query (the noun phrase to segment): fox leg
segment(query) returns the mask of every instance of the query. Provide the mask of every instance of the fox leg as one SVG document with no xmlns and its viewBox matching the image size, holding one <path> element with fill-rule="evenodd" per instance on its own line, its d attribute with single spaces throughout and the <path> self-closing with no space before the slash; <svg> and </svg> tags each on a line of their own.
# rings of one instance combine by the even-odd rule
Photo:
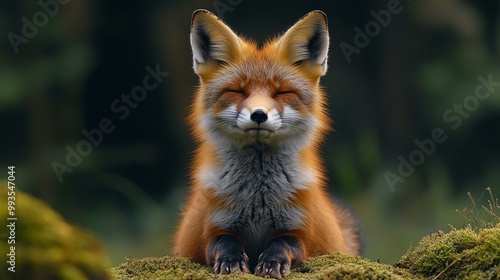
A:
<svg viewBox="0 0 500 280">
<path fill-rule="evenodd" d="M 281 278 L 289 274 L 291 270 L 291 268 L 301 263 L 304 258 L 304 252 L 302 246 L 302 244 L 297 237 L 291 236 L 280 236 L 270 241 L 266 248 L 260 256 L 255 270 L 255 274 L 263 277 L 267 275 L 273 278 Z"/>
<path fill-rule="evenodd" d="M 231 235 L 225 234 L 227 235 L 221 235 L 215 238 L 209 245 L 207 259 L 208 263 L 213 266 L 215 274 L 247 273 L 249 272 L 248 263 L 248 257 L 244 251 L 244 247 L 238 239 Z"/>
</svg>

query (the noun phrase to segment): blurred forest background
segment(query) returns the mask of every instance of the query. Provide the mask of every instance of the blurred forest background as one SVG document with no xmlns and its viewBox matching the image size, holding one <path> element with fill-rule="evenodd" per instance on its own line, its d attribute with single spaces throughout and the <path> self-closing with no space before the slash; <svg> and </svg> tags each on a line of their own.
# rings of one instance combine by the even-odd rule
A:
<svg viewBox="0 0 500 280">
<path fill-rule="evenodd" d="M 328 15 L 331 39 L 329 71 L 322 81 L 329 95 L 329 107 L 336 131 L 329 136 L 322 150 L 327 166 L 331 192 L 345 200 L 358 215 L 364 232 L 366 257 L 386 263 L 396 262 L 403 253 L 423 235 L 439 229 L 448 230 L 450 225 L 461 227 L 467 222 L 454 211 L 469 206 L 467 191 L 485 205 L 484 188 L 491 187 L 495 195 L 500 196 L 500 84 L 500 33 L 500 0 L 401 0 L 401 12 L 391 15 L 390 22 L 377 31 L 373 14 L 386 9 L 391 0 L 361 1 L 253 1 L 247 0 L 157 1 L 36 0 L 1 1 L 0 8 L 0 109 L 0 166 L 16 165 L 17 187 L 48 202 L 68 220 L 92 231 L 102 240 L 114 264 L 120 264 L 127 257 L 161 256 L 170 253 L 171 240 L 188 185 L 188 164 L 194 146 L 185 123 L 197 78 L 193 73 L 189 36 L 191 13 L 198 8 L 206 8 L 216 13 L 238 32 L 261 42 L 284 31 L 310 10 L 321 9 Z M 399 156 L 407 160 L 412 152 L 419 149 L 414 140 L 430 139 L 435 128 L 441 128 L 447 136 L 410 176 L 390 187 L 385 175 L 390 172 L 398 176 Z M 129 96 L 149 73 L 146 68 L 170 73 L 137 102 L 126 105 L 121 96 Z M 367 24 L 372 27 L 368 43 L 346 58 L 340 44 L 356 47 L 356 27 L 364 31 Z M 96 145 L 85 145 L 85 133 L 97 130 L 106 117 L 114 130 L 99 137 L 94 134 Z M 482 84 L 480 76 L 495 83 L 481 89 L 482 99 L 475 97 L 476 87 Z M 465 102 L 463 114 L 455 110 Z M 0 178 L 7 178 L 6 167 Z"/>
</svg>

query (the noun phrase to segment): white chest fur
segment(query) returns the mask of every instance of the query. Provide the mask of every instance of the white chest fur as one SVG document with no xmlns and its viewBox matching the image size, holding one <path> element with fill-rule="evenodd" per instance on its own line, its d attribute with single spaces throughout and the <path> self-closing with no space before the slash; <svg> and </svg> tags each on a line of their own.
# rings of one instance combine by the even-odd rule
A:
<svg viewBox="0 0 500 280">
<path fill-rule="evenodd" d="M 304 217 L 303 210 L 300 206 L 294 205 L 290 202 L 297 190 L 306 189 L 314 176 L 298 164 L 298 159 L 292 154 L 282 151 L 259 150 L 252 147 L 245 149 L 235 149 L 222 155 L 220 159 L 221 165 L 217 167 L 203 170 L 199 175 L 204 188 L 212 189 L 215 196 L 220 196 L 227 203 L 220 210 L 212 214 L 210 218 L 212 223 L 216 226 L 229 231 L 246 235 L 257 242 L 266 235 L 274 231 L 286 231 L 298 228 L 302 225 Z"/>
</svg>

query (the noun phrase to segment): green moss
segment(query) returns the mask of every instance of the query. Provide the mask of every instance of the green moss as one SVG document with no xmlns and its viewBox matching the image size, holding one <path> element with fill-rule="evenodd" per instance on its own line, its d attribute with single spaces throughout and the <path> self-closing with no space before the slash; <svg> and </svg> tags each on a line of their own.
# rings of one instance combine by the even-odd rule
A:
<svg viewBox="0 0 500 280">
<path fill-rule="evenodd" d="M 387 265 L 372 262 L 362 258 L 332 253 L 333 254 L 311 258 L 308 262 L 294 270 L 286 279 L 396 279 L 418 279 L 402 269 Z M 264 279 L 250 274 L 230 275 L 222 276 L 218 275 L 214 275 L 211 268 L 198 264 L 192 262 L 185 258 L 168 256 L 160 258 L 130 259 L 119 267 L 112 269 L 112 273 L 116 279 L 207 279 Z"/>
<path fill-rule="evenodd" d="M 332 254 L 312 258 L 303 265 L 295 270 L 293 274 L 291 274 L 291 279 L 419 279 L 418 277 L 414 277 L 405 270 L 384 264 L 381 264 L 357 257 L 347 255 L 343 255 L 339 253 L 330 253 Z"/>
<path fill-rule="evenodd" d="M 440 231 L 425 237 L 420 241 L 416 247 L 410 249 L 402 258 L 400 262 L 403 266 L 408 267 L 409 271 L 414 274 L 426 277 L 435 277 L 439 275 L 439 279 L 498 279 L 500 276 L 500 224 L 495 227 L 474 231 L 470 226 L 461 230 L 453 229 L 447 234 Z"/>
<path fill-rule="evenodd" d="M 169 276 L 172 279 L 207 279 L 212 275 L 211 270 L 207 267 L 189 261 L 188 259 L 167 256 L 159 258 L 129 259 L 118 267 L 111 270 L 112 273 L 115 279 L 168 279 Z"/>
<path fill-rule="evenodd" d="M 0 254 L 0 279 L 73 279 L 77 280 L 94 279 L 110 279 L 108 270 L 110 264 L 99 242 L 90 233 L 67 224 L 59 214 L 54 211 L 45 203 L 16 189 L 15 204 L 15 244 L 8 244 L 8 238 L 0 238 L 0 252 L 10 252 L 10 247 L 15 245 L 15 273 L 8 271 L 9 266 L 6 253 Z M 6 223 L 8 215 L 7 207 L 0 207 L 0 221 Z M 0 191 L 0 199 L 2 206 L 7 200 L 7 189 L 2 187 Z M 1 184 L 6 186 L 7 182 L 0 182 Z"/>
<path fill-rule="evenodd" d="M 496 227 L 475 231 L 470 227 L 458 230 L 453 228 L 449 233 L 439 231 L 423 238 L 416 247 L 410 248 L 397 265 L 393 266 L 373 262 L 366 259 L 334 253 L 309 259 L 305 264 L 293 270 L 287 279 L 432 279 L 500 279 L 500 223 Z M 240 279 L 263 279 L 249 274 L 224 276 L 214 275 L 211 268 L 191 262 L 188 259 L 169 256 L 160 258 L 130 259 L 123 264 L 111 271 L 115 279 Z"/>
</svg>

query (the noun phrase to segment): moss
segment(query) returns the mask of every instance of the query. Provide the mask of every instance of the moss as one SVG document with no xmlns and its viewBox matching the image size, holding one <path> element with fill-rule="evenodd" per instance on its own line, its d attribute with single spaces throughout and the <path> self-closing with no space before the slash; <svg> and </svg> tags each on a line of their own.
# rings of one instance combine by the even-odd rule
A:
<svg viewBox="0 0 500 280">
<path fill-rule="evenodd" d="M 403 269 L 397 268 L 396 267 L 378 263 L 357 257 L 347 255 L 343 255 L 339 253 L 330 253 L 332 254 L 312 258 L 303 265 L 295 270 L 291 279 L 419 279 L 413 276 Z"/>
<path fill-rule="evenodd" d="M 435 277 L 439 276 L 439 279 L 498 279 L 500 276 L 500 223 L 495 227 L 474 231 L 470 226 L 461 230 L 453 229 L 447 234 L 440 231 L 425 237 L 420 241 L 416 247 L 410 249 L 402 258 L 400 262 L 403 266 L 407 267 L 411 273 L 426 277 Z"/>
<path fill-rule="evenodd" d="M 333 254 L 311 258 L 308 262 L 294 270 L 286 279 L 396 279 L 418 279 L 402 269 L 387 265 L 372 262 L 362 258 L 332 253 Z M 167 256 L 159 258 L 129 259 L 123 264 L 116 268 L 112 269 L 112 273 L 116 279 L 227 279 L 263 279 L 263 278 L 248 274 L 218 276 L 214 275 L 211 268 L 198 264 L 192 262 L 185 258 Z"/>
<path fill-rule="evenodd" d="M 439 231 L 423 238 L 416 247 L 410 248 L 397 265 L 393 266 L 373 262 L 362 258 L 332 253 L 328 255 L 313 257 L 301 266 L 293 270 L 287 279 L 432 279 L 500 279 L 500 225 L 496 227 L 475 231 L 470 227 L 458 230 L 453 228 L 449 233 Z M 160 258 L 130 259 L 111 271 L 115 279 L 257 279 L 263 279 L 250 274 L 242 275 L 218 276 L 213 274 L 211 268 L 191 262 L 188 259 L 168 256 Z"/>
<path fill-rule="evenodd" d="M 10 252 L 10 247 L 15 245 L 15 273 L 8 271 L 9 264 L 6 253 L 0 254 L 0 279 L 73 279 L 77 280 L 92 279 L 110 279 L 109 271 L 110 263 L 104 253 L 100 243 L 88 232 L 70 225 L 64 221 L 62 217 L 54 211 L 45 203 L 16 189 L 15 204 L 15 244 L 8 244 L 8 238 L 0 238 L 0 252 Z M 0 207 L 0 221 L 7 222 L 8 212 L 7 207 Z M 0 190 L 0 199 L 2 206 L 7 200 L 7 189 L 3 187 Z M 0 182 L 5 187 L 7 182 Z"/>
</svg>

